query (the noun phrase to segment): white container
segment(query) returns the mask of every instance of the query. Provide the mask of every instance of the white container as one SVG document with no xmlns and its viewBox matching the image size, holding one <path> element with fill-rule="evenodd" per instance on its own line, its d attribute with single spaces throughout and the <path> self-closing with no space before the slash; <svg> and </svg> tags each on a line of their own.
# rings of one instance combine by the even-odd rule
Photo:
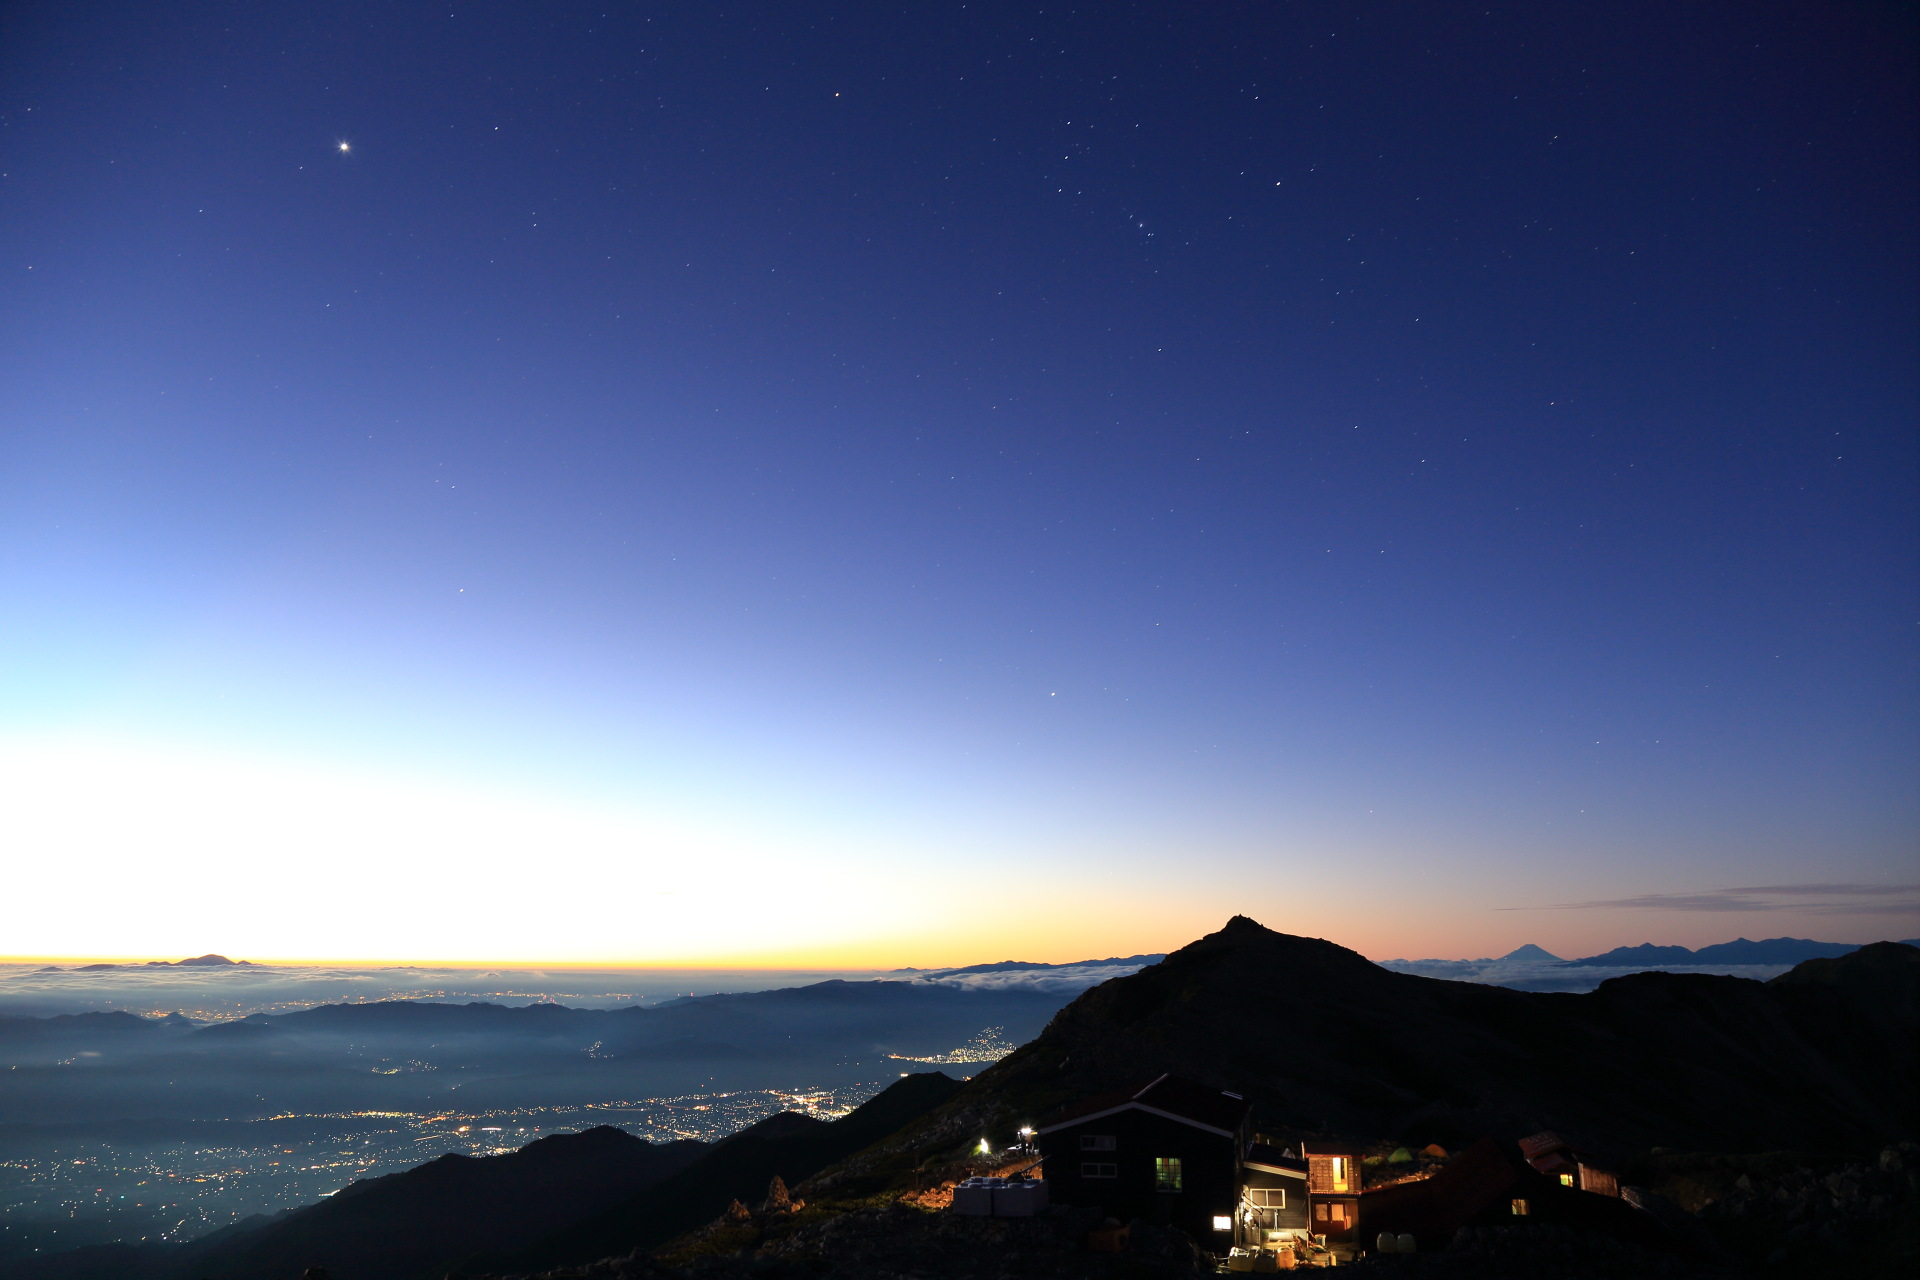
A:
<svg viewBox="0 0 1920 1280">
<path fill-rule="evenodd" d="M 1011 1181 L 992 1188 L 992 1214 L 997 1217 L 1019 1217 L 1034 1216 L 1049 1205 L 1048 1189 L 1044 1181 Z"/>
<path fill-rule="evenodd" d="M 951 1204 L 952 1213 L 963 1216 L 992 1216 L 994 1212 L 994 1189 L 989 1185 L 977 1185 L 987 1181 L 983 1179 L 969 1179 L 954 1188 Z"/>
</svg>

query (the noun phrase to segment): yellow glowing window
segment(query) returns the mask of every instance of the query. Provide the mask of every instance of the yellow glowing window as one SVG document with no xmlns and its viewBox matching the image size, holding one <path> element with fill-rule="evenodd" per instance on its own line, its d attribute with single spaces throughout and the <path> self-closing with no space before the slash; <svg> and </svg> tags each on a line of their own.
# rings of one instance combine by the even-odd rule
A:
<svg viewBox="0 0 1920 1280">
<path fill-rule="evenodd" d="M 1564 1186 L 1571 1187 L 1574 1185 L 1575 1179 L 1573 1174 L 1564 1172 L 1558 1175 L 1560 1183 Z"/>
<path fill-rule="evenodd" d="M 1525 1199 L 1513 1199 L 1511 1202 L 1511 1211 L 1514 1216 L 1527 1216 L 1529 1213 L 1529 1202 Z"/>
<path fill-rule="evenodd" d="M 1178 1158 L 1158 1157 L 1154 1160 L 1156 1190 L 1166 1192 L 1180 1192 L 1183 1188 L 1182 1160 Z"/>
<path fill-rule="evenodd" d="M 1348 1189 L 1349 1181 L 1349 1159 L 1342 1157 L 1336 1157 L 1331 1160 L 1331 1174 L 1333 1189 L 1337 1191 L 1344 1191 Z"/>
</svg>

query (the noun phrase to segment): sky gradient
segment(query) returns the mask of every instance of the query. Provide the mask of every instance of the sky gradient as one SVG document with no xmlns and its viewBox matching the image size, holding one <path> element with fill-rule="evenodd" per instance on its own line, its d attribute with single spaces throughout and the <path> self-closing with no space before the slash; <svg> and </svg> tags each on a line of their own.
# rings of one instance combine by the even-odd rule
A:
<svg viewBox="0 0 1920 1280">
<path fill-rule="evenodd" d="M 1796 934 L 1847 941 L 1920 935 L 1916 715 L 1915 32 L 1910 10 L 1850 5 L 1128 5 L 240 5 L 21 4 L 0 14 L 0 386 L 0 843 L 24 918 L 9 926 L 13 954 L 860 965 L 1075 959 L 1176 947 L 1239 912 L 1385 958 Z"/>
</svg>

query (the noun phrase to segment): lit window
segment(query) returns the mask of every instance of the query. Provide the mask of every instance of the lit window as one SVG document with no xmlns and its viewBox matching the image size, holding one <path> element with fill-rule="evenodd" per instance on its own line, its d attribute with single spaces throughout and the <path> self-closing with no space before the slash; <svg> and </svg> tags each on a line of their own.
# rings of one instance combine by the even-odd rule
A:
<svg viewBox="0 0 1920 1280">
<path fill-rule="evenodd" d="M 1564 1172 L 1559 1175 L 1559 1181 L 1563 1186 L 1572 1187 L 1575 1182 L 1574 1174 Z"/>
<path fill-rule="evenodd" d="M 1113 1151 L 1117 1149 L 1117 1141 L 1114 1135 L 1103 1135 L 1083 1134 L 1080 1138 L 1080 1149 L 1084 1151 Z"/>
<path fill-rule="evenodd" d="M 1118 1178 L 1118 1168 L 1116 1164 L 1106 1163 L 1082 1163 L 1080 1167 L 1082 1178 Z"/>
<path fill-rule="evenodd" d="M 1232 1230 L 1232 1217 L 1228 1215 L 1214 1215 L 1212 1219 L 1214 1231 L 1225 1232 Z"/>
<path fill-rule="evenodd" d="M 1529 1213 L 1529 1202 L 1525 1199 L 1513 1199 L 1511 1202 L 1511 1211 L 1514 1216 L 1527 1216 Z"/>
<path fill-rule="evenodd" d="M 1334 1191 L 1344 1191 L 1348 1189 L 1349 1183 L 1349 1160 L 1344 1157 L 1336 1157 L 1331 1160 L 1331 1174 Z"/>
<path fill-rule="evenodd" d="M 1164 1192 L 1180 1192 L 1183 1188 L 1182 1159 L 1178 1158 L 1158 1157 L 1154 1161 L 1156 1190 Z"/>
</svg>

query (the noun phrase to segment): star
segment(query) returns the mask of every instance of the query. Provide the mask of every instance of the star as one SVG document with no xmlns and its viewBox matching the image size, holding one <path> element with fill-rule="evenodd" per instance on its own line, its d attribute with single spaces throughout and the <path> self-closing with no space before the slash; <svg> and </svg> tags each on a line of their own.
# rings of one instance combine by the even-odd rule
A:
<svg viewBox="0 0 1920 1280">
<path fill-rule="evenodd" d="M 350 152 L 350 144 L 344 140 L 338 143 L 338 149 L 342 154 Z"/>
</svg>

